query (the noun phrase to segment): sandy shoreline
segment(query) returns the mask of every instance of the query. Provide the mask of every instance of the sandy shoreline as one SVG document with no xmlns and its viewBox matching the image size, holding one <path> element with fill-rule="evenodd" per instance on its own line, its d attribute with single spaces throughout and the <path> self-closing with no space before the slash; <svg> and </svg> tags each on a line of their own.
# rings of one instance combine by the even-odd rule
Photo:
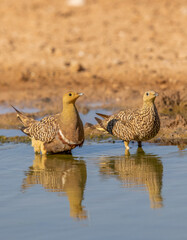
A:
<svg viewBox="0 0 187 240">
<path fill-rule="evenodd" d="M 186 23 L 187 19 L 187 6 L 185 0 L 163 0 L 143 0 L 139 1 L 131 0 L 87 0 L 83 6 L 79 7 L 68 6 L 66 1 L 51 0 L 31 1 L 20 0 L 16 1 L 7 0 L 0 2 L 0 20 L 1 24 L 0 33 L 0 105 L 8 109 L 11 104 L 19 108 L 35 108 L 40 111 L 34 117 L 41 117 L 47 114 L 52 114 L 60 111 L 62 107 L 62 95 L 69 90 L 74 90 L 85 94 L 78 102 L 79 111 L 85 112 L 97 105 L 101 108 L 108 108 L 114 110 L 141 106 L 143 93 L 151 89 L 159 92 L 159 97 L 155 100 L 161 117 L 162 125 L 160 135 L 162 139 L 187 139 L 187 45 L 186 41 L 187 33 Z M 14 113 L 0 114 L 0 128 L 17 128 L 18 124 Z"/>
</svg>

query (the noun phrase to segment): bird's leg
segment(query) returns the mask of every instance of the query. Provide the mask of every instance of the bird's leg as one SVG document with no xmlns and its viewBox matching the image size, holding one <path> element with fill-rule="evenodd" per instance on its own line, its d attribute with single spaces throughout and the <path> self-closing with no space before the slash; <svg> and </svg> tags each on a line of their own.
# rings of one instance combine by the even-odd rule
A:
<svg viewBox="0 0 187 240">
<path fill-rule="evenodd" d="M 44 144 L 45 143 L 41 142 L 41 149 L 42 155 L 46 155 L 47 153 L 46 148 L 45 150 Z"/>
<path fill-rule="evenodd" d="M 129 150 L 129 142 L 128 141 L 124 141 L 125 148 L 128 150 Z"/>
<path fill-rule="evenodd" d="M 32 145 L 34 149 L 34 152 L 37 153 L 35 154 L 40 153 L 41 147 L 40 141 L 36 140 L 33 138 L 32 139 Z"/>
<path fill-rule="evenodd" d="M 142 145 L 141 141 L 138 141 L 138 147 L 140 147 L 141 149 Z"/>
<path fill-rule="evenodd" d="M 125 156 L 130 156 L 130 154 L 129 149 L 125 149 Z"/>
</svg>

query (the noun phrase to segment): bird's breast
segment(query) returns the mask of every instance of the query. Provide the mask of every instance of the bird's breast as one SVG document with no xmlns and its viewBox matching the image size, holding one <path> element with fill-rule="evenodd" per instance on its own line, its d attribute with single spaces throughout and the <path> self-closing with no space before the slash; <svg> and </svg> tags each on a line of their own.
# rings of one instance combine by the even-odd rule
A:
<svg viewBox="0 0 187 240">
<path fill-rule="evenodd" d="M 80 146 L 83 144 L 84 140 L 85 139 L 83 139 L 76 141 L 71 140 L 67 137 L 65 136 L 61 130 L 62 129 L 59 129 L 58 136 L 60 140 L 63 144 L 66 144 L 73 147 Z"/>
<path fill-rule="evenodd" d="M 160 121 L 157 112 L 149 111 L 145 111 L 144 113 L 140 115 L 135 124 L 136 128 L 136 132 L 138 137 L 138 140 L 147 140 L 153 138 L 158 132 L 160 128 Z"/>
</svg>

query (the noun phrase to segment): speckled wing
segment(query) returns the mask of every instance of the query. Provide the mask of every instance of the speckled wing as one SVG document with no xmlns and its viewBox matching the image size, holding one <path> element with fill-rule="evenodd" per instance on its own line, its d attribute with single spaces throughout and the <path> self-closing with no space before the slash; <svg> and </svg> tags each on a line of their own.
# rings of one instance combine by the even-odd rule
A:
<svg viewBox="0 0 187 240">
<path fill-rule="evenodd" d="M 35 123 L 31 125 L 29 129 L 27 129 L 28 135 L 29 135 L 35 139 L 35 140 L 39 140 L 43 142 L 48 143 L 52 141 L 55 137 L 58 132 L 59 127 L 58 126 L 58 115 L 53 115 L 55 116 L 48 116 L 44 118 L 40 121 L 35 121 Z"/>
<path fill-rule="evenodd" d="M 107 124 L 106 129 L 109 133 L 122 139 L 128 141 L 131 139 L 133 139 L 135 134 L 133 123 L 134 122 L 128 121 L 123 121 L 119 119 L 113 118 L 115 119 L 111 119 Z"/>
<path fill-rule="evenodd" d="M 109 117 L 110 118 L 103 120 L 99 120 L 97 117 L 96 119 L 102 128 L 103 128 L 111 134 L 127 141 L 134 138 L 135 136 L 135 132 L 134 125 L 136 120 L 137 114 L 138 116 L 138 111 L 126 110 L 127 111 L 122 111 Z"/>
<path fill-rule="evenodd" d="M 126 123 L 130 122 L 135 121 L 136 118 L 140 115 L 140 111 L 136 109 L 137 110 L 126 109 L 128 110 L 122 111 L 121 111 L 118 113 L 112 116 L 124 122 L 125 123 Z"/>
</svg>

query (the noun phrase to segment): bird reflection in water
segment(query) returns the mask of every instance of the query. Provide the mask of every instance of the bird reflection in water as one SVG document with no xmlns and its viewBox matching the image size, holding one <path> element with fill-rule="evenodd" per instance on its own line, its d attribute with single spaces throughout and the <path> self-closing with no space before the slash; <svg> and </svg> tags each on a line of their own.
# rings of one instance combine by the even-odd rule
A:
<svg viewBox="0 0 187 240">
<path fill-rule="evenodd" d="M 142 148 L 138 147 L 136 154 L 130 155 L 125 154 L 125 156 L 114 157 L 110 157 L 109 160 L 105 160 L 101 161 L 100 168 L 100 173 L 104 175 L 113 175 L 123 183 L 123 187 L 132 188 L 139 187 L 143 187 L 148 191 L 150 200 L 150 204 L 151 208 L 159 208 L 163 207 L 163 199 L 161 193 L 162 188 L 163 166 L 158 156 L 149 154 L 145 154 Z"/>
<path fill-rule="evenodd" d="M 87 212 L 82 205 L 83 196 L 87 178 L 87 174 L 86 165 L 83 160 L 78 160 L 74 159 L 72 155 L 46 155 L 40 156 L 42 155 L 37 154 L 34 159 L 33 164 L 25 174 L 26 176 L 23 181 L 22 188 L 24 190 L 30 187 L 35 184 L 41 184 L 47 191 L 52 192 L 57 192 L 61 195 L 67 195 L 69 201 L 70 209 L 70 216 L 76 219 L 87 219 Z"/>
</svg>

